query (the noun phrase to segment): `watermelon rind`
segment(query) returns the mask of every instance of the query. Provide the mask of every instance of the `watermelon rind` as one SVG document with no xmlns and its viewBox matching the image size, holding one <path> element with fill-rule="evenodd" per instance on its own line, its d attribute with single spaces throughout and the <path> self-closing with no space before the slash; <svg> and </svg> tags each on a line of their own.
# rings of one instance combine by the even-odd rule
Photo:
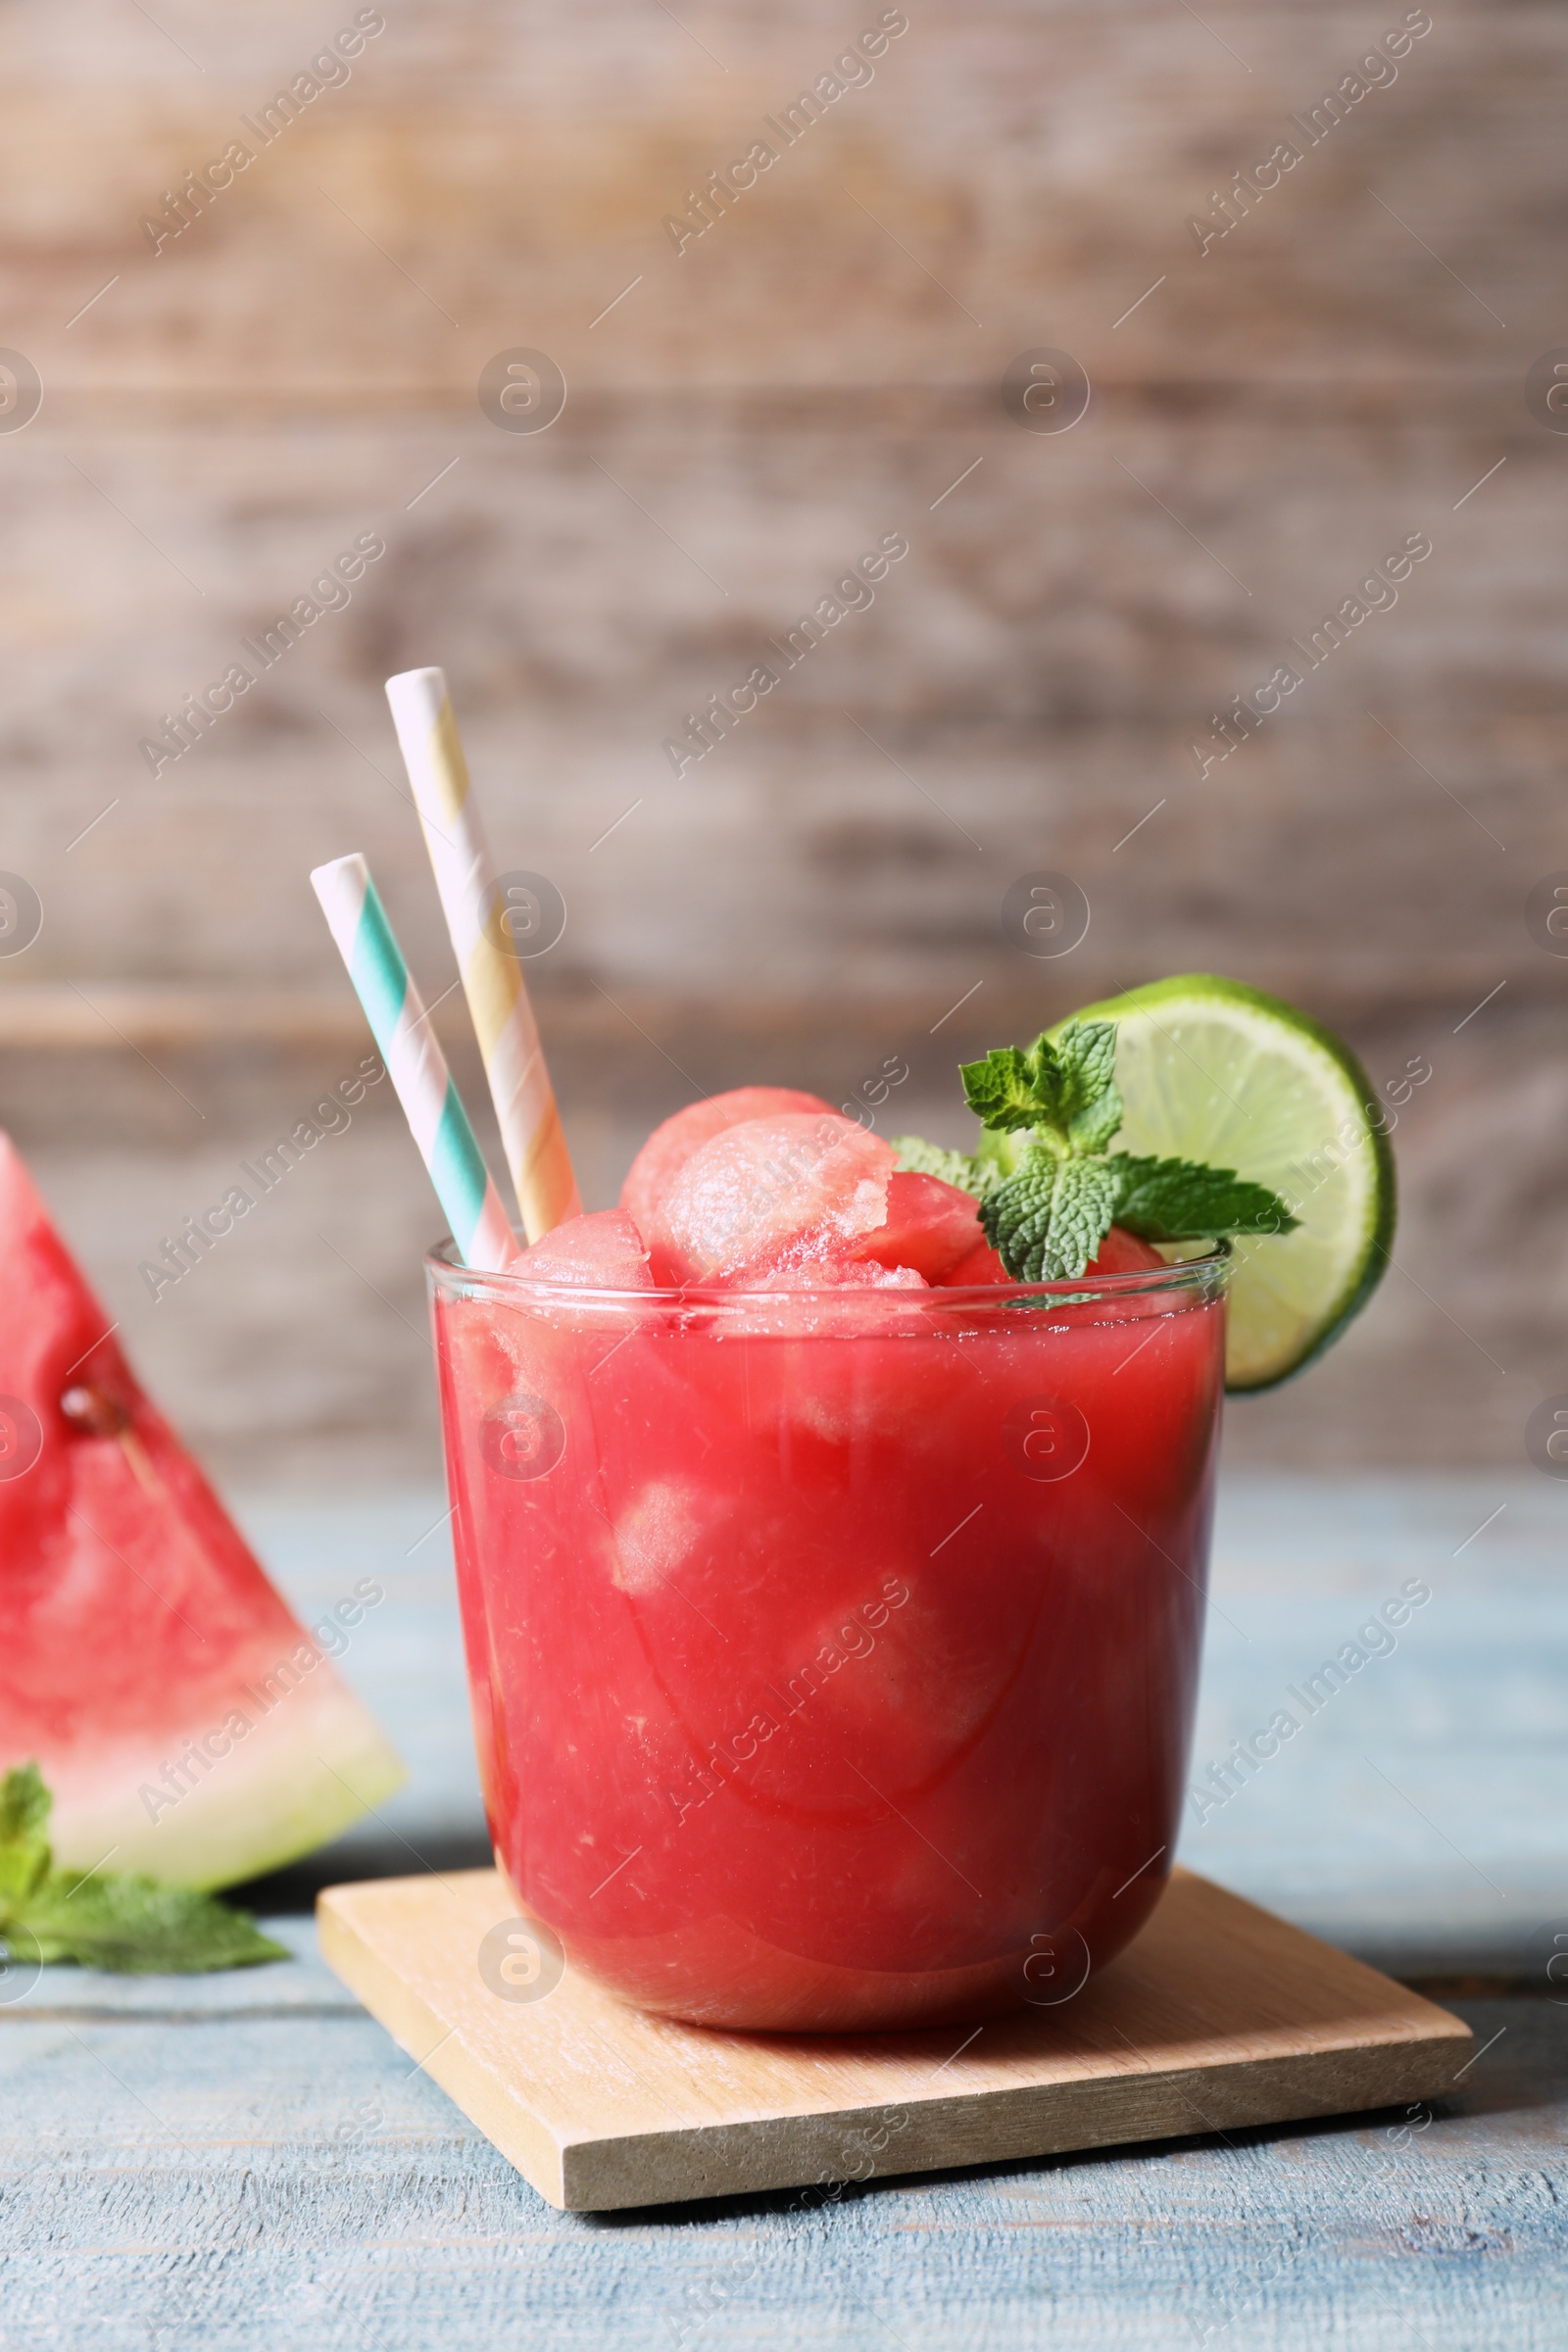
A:
<svg viewBox="0 0 1568 2352">
<path fill-rule="evenodd" d="M 280 1868 L 338 1837 L 405 1783 L 406 1771 L 365 1708 L 323 1657 L 268 1707 L 268 1690 L 280 1689 L 277 1666 L 232 1690 L 233 1705 L 158 1748 L 115 1746 L 93 1755 L 89 1771 L 62 1758 L 52 1765 L 50 1835 L 57 1861 L 64 1866 L 142 1872 L 166 1884 L 215 1889 Z M 215 1760 L 203 1744 L 237 1713 L 249 1717 L 251 1729 Z M 297 1674 L 301 1650 L 289 1654 Z"/>
</svg>

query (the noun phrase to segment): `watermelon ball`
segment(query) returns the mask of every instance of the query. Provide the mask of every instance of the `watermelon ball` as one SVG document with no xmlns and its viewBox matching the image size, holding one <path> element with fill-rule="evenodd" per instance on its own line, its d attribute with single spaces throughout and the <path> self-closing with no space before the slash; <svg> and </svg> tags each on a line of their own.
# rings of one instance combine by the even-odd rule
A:
<svg viewBox="0 0 1568 2352">
<path fill-rule="evenodd" d="M 889 1184 L 897 1165 L 892 1148 L 848 1119 L 831 1112 L 795 1112 L 745 1121 L 717 1133 L 687 1159 L 653 1212 L 648 1237 L 657 1272 L 672 1281 L 763 1287 L 775 1274 L 808 1263 L 843 1261 L 850 1255 L 850 1245 L 887 1221 Z"/>
<path fill-rule="evenodd" d="M 1098 1253 L 1085 1271 L 1100 1275 L 1109 1275 L 1163 1267 L 1165 1261 L 1153 1245 L 1118 1227 L 1112 1225 L 1102 1242 Z"/>
<path fill-rule="evenodd" d="M 954 1280 L 953 1268 L 985 1247 L 974 1196 L 928 1174 L 898 1171 L 889 1180 L 887 1220 L 854 1246 L 854 1256 L 889 1267 L 914 1268 L 929 1285 Z"/>
<path fill-rule="evenodd" d="M 619 1203 L 645 1237 L 652 1234 L 658 1209 L 678 1172 L 705 1144 L 726 1129 L 751 1120 L 791 1113 L 832 1114 L 832 1106 L 813 1095 L 790 1089 L 756 1086 L 722 1092 L 682 1108 L 656 1128 L 638 1152 L 622 1187 Z"/>
<path fill-rule="evenodd" d="M 520 1253 L 507 1269 L 510 1273 L 551 1283 L 607 1290 L 653 1290 L 654 1284 L 647 1248 L 633 1220 L 621 1210 L 582 1213 L 564 1222 Z"/>
</svg>

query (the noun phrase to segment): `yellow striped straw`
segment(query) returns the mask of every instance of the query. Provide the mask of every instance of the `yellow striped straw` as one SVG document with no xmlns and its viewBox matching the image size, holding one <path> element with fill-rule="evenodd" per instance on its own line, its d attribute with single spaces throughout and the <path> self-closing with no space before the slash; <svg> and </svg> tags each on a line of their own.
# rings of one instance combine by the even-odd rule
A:
<svg viewBox="0 0 1568 2352">
<path fill-rule="evenodd" d="M 494 865 L 475 804 L 443 670 L 427 666 L 391 677 L 386 691 L 493 1097 L 503 1144 L 528 1240 L 533 1242 L 580 1209 L 579 1196 L 522 971 L 504 923 Z"/>
</svg>

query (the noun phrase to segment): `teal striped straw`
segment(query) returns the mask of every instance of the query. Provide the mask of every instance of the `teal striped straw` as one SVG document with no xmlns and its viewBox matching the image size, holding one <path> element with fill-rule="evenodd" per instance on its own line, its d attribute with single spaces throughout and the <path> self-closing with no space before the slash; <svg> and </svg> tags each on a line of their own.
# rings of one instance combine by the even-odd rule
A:
<svg viewBox="0 0 1568 2352">
<path fill-rule="evenodd" d="M 502 1270 L 518 1253 L 512 1228 L 363 856 L 341 857 L 312 871 L 310 877 L 435 1189 L 463 1262 L 479 1270 Z"/>
</svg>

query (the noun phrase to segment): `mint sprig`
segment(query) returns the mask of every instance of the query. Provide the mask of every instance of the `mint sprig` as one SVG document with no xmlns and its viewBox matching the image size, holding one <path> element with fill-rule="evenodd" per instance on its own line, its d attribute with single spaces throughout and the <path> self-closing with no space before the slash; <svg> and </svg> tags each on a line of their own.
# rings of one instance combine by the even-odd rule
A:
<svg viewBox="0 0 1568 2352">
<path fill-rule="evenodd" d="M 1106 1021 L 1074 1021 L 1054 1041 L 1044 1032 L 1029 1049 L 1004 1048 L 960 1067 L 966 1100 L 988 1131 L 973 1158 L 906 1137 L 896 1139 L 900 1166 L 941 1177 L 976 1196 L 982 1228 L 1014 1282 L 1051 1281 L 1081 1276 L 1113 1223 L 1152 1242 L 1291 1232 L 1298 1222 L 1272 1191 L 1223 1166 L 1107 1152 L 1125 1113 L 1114 1080 L 1116 1024 Z"/>
<path fill-rule="evenodd" d="M 140 1875 L 57 1869 L 45 1830 L 52 1800 L 35 1761 L 8 1771 L 0 1782 L 0 1938 L 15 1954 L 50 1963 L 69 1962 L 122 1974 L 199 1973 L 291 1958 L 287 1949 L 262 1934 L 250 1917 L 198 1890 L 166 1886 Z"/>
<path fill-rule="evenodd" d="M 1007 1131 L 1031 1130 L 1045 1142 L 1054 1137 L 1069 1150 L 1097 1152 L 1121 1123 L 1123 1105 L 1114 1084 L 1115 1025 L 1107 1022 L 1070 1023 L 1054 1047 L 1044 1032 L 1026 1053 L 1012 1047 L 990 1052 L 982 1060 L 959 1066 L 967 1102 L 988 1129 Z"/>
</svg>

